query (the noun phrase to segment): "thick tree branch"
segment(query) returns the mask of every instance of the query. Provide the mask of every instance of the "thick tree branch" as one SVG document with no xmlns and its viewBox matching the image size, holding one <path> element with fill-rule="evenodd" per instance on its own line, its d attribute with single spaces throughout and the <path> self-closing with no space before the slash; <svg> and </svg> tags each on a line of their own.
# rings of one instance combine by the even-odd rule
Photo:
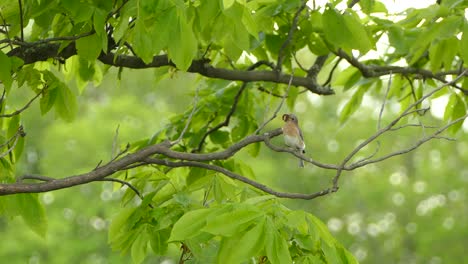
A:
<svg viewBox="0 0 468 264">
<path fill-rule="evenodd" d="M 119 159 L 110 162 L 87 173 L 75 175 L 40 183 L 9 183 L 0 184 L 0 195 L 5 195 L 21 193 L 35 193 L 67 188 L 74 186 L 83 184 L 102 179 L 118 171 L 130 168 L 135 164 L 139 165 L 144 163 L 145 159 L 152 155 L 159 154 L 163 155 L 169 158 L 192 161 L 199 161 L 197 162 L 227 159 L 249 144 L 263 141 L 267 138 L 275 137 L 282 133 L 281 129 L 277 129 L 260 135 L 255 135 L 249 136 L 240 141 L 223 151 L 211 153 L 196 154 L 192 153 L 177 152 L 170 149 L 170 141 L 165 141 L 158 144 L 149 146 L 138 151 L 127 155 Z"/>
<path fill-rule="evenodd" d="M 210 65 L 208 59 L 200 59 L 198 60 L 193 60 L 191 66 L 186 71 L 200 74 L 206 77 L 235 81 L 252 82 L 259 82 L 261 81 L 287 84 L 292 75 L 279 73 L 274 70 L 257 70 L 253 71 L 243 70 L 233 70 L 222 68 L 218 68 Z M 77 54 L 74 42 L 59 52 L 60 43 L 43 43 L 45 40 L 33 45 L 30 43 L 25 44 L 14 49 L 7 53 L 8 56 L 16 56 L 22 59 L 25 64 L 29 64 L 53 58 L 57 58 L 66 59 Z M 137 69 L 148 68 L 155 68 L 167 66 L 175 67 L 175 64 L 169 60 L 167 55 L 162 55 L 154 56 L 152 62 L 147 64 L 138 57 L 129 55 L 117 55 L 110 52 L 106 54 L 102 52 L 98 58 L 102 63 L 113 66 L 120 67 Z M 330 95 L 335 93 L 332 89 L 320 86 L 314 79 L 298 76 L 293 76 L 293 86 L 299 86 L 307 88 L 311 92 L 322 95 Z"/>
</svg>

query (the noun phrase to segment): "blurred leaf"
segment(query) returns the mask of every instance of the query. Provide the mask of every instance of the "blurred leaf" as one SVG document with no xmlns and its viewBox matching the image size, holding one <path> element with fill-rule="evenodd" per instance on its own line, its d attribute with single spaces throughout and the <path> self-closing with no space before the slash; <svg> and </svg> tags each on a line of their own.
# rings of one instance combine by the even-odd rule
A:
<svg viewBox="0 0 468 264">
<path fill-rule="evenodd" d="M 352 114 L 361 106 L 363 96 L 367 89 L 363 86 L 360 86 L 354 93 L 350 100 L 346 103 L 341 112 L 340 115 L 339 119 L 342 124 L 347 121 Z"/>
<path fill-rule="evenodd" d="M 55 91 L 57 92 L 55 101 L 55 105 L 56 113 L 64 120 L 69 122 L 73 120 L 77 111 L 77 105 L 76 98 L 75 96 L 65 84 L 61 83 L 60 84 Z"/>
<path fill-rule="evenodd" d="M 13 80 L 11 76 L 11 73 L 12 67 L 10 58 L 0 50 L 0 81 L 2 82 L 8 92 L 11 87 Z"/>
<path fill-rule="evenodd" d="M 461 41 L 459 47 L 459 49 L 460 53 L 465 65 L 467 65 L 468 63 L 468 21 L 466 20 L 465 20 L 463 25 L 463 29 Z"/>
<path fill-rule="evenodd" d="M 37 234 L 43 238 L 46 238 L 47 228 L 48 224 L 47 223 L 47 219 L 44 207 L 39 201 L 37 194 L 17 194 L 13 197 L 16 199 L 17 203 L 16 205 L 19 213 L 27 225 Z"/>
</svg>

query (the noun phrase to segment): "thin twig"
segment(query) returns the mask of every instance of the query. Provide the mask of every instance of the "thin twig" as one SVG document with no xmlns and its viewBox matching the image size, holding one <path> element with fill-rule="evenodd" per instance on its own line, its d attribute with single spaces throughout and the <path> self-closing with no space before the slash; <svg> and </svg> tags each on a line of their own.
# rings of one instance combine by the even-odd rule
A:
<svg viewBox="0 0 468 264">
<path fill-rule="evenodd" d="M 323 85 L 324 87 L 330 84 L 333 76 L 334 72 L 337 68 L 342 59 L 340 56 L 332 68 L 330 72 L 326 81 L 325 81 Z"/>
<path fill-rule="evenodd" d="M 387 87 L 380 110 L 378 120 L 377 130 L 378 128 L 378 131 L 381 127 L 381 125 L 382 117 L 387 100 L 387 99 L 391 85 L 392 81 L 392 73 L 391 75 L 390 73 L 388 82 Z"/>
<path fill-rule="evenodd" d="M 23 129 L 23 126 L 20 125 L 17 130 L 15 134 L 16 135 L 14 135 L 4 143 L 1 146 L 0 144 L 0 148 L 2 148 L 5 146 L 9 146 L 11 147 L 9 147 L 6 152 L 0 154 L 0 158 L 2 158 L 7 155 L 11 153 L 16 146 L 17 143 L 20 137 L 24 137 L 26 135 Z M 13 142 L 13 144 L 10 146 L 10 145 L 11 142 Z"/>
<path fill-rule="evenodd" d="M 8 114 L 4 114 L 0 115 L 0 118 L 7 118 L 12 117 L 19 114 L 25 110 L 41 95 L 45 89 L 41 89 L 40 92 L 35 95 L 27 104 L 20 109 L 15 111 L 12 113 Z"/>
<path fill-rule="evenodd" d="M 118 140 L 120 124 L 118 124 L 116 128 L 112 144 L 111 155 L 111 159 L 115 158 L 114 157 L 115 152 L 116 154 L 118 144 Z"/>
<path fill-rule="evenodd" d="M 144 199 L 143 195 L 141 194 L 137 188 L 128 182 L 125 181 L 120 179 L 114 178 L 102 178 L 104 179 L 99 179 L 96 181 L 101 181 L 116 182 L 126 186 L 129 188 L 142 200 Z M 153 208 L 151 204 L 148 205 L 152 208 Z"/>
<path fill-rule="evenodd" d="M 284 60 L 284 52 L 291 42 L 293 38 L 294 32 L 296 31 L 300 13 L 306 8 L 307 1 L 302 1 L 301 5 L 296 12 L 293 18 L 293 20 L 286 39 L 283 43 L 279 50 L 278 55 L 276 67 L 277 72 L 281 72 L 282 68 L 282 64 Z"/>
<path fill-rule="evenodd" d="M 333 179 L 333 185 L 332 190 L 337 192 L 338 188 L 338 182 L 343 170 L 345 169 L 347 163 L 363 148 L 369 144 L 396 125 L 400 120 L 406 116 L 411 112 L 416 111 L 410 109 L 414 108 L 422 102 L 437 92 L 446 87 L 459 80 L 466 73 L 464 72 L 449 83 L 444 83 L 435 89 L 420 98 L 411 104 L 398 116 L 391 122 L 386 126 L 377 131 L 377 132 L 361 143 L 348 154 L 342 161 L 339 166 L 335 176 Z M 367 164 L 367 162 L 363 162 L 359 164 Z M 396 154 L 391 156 L 402 155 L 400 154 Z M 427 140 L 418 145 L 418 146 L 427 141 Z M 403 153 L 410 152 L 408 151 Z M 436 135 L 439 133 L 435 133 Z"/>
<path fill-rule="evenodd" d="M 177 144 L 181 141 L 187 130 L 196 111 L 199 99 L 199 92 L 200 86 L 198 86 L 195 92 L 195 95 L 193 101 L 193 106 L 192 110 L 187 119 L 185 126 L 179 136 L 176 140 L 171 142 L 172 147 L 173 146 Z"/>
<path fill-rule="evenodd" d="M 293 78 L 293 74 L 292 74 L 290 79 L 286 90 L 278 106 L 272 116 L 262 124 L 255 130 L 254 134 L 258 134 L 267 124 L 277 117 L 278 112 L 280 111 L 283 105 L 285 100 L 287 97 L 289 93 L 290 88 Z"/>
</svg>

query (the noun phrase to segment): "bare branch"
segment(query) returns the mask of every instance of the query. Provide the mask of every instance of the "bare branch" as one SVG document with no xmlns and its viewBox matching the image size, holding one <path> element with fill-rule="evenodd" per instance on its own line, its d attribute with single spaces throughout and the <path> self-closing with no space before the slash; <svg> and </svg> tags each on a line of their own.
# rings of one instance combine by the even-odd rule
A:
<svg viewBox="0 0 468 264">
<path fill-rule="evenodd" d="M 387 99 L 391 85 L 392 81 L 392 75 L 391 73 L 388 82 L 387 87 L 384 98 L 382 103 L 381 108 L 379 112 L 378 122 L 377 129 L 380 129 L 381 127 L 381 125 L 382 117 L 387 100 Z"/>
<path fill-rule="evenodd" d="M 380 129 L 374 134 L 360 144 L 355 148 L 343 159 L 338 168 L 335 176 L 333 179 L 333 185 L 332 190 L 337 192 L 338 188 L 338 182 L 343 170 L 345 170 L 347 163 L 363 148 L 388 131 L 396 125 L 402 118 L 406 116 L 413 111 L 418 111 L 416 110 L 411 110 L 416 107 L 425 100 L 430 97 L 434 94 L 447 86 L 449 86 L 457 81 L 464 76 L 467 72 L 463 72 L 463 73 L 449 83 L 444 83 L 437 88 L 428 93 L 408 106 L 404 111 L 385 127 Z M 421 144 L 415 144 L 415 147 L 407 149 L 409 151 L 402 151 L 401 154 L 397 154 L 389 156 L 388 158 L 394 156 L 403 154 L 415 149 L 419 146 L 431 139 L 424 138 L 428 140 L 422 140 Z M 357 165 L 355 163 L 348 167 L 349 169 L 353 169 L 357 167 L 361 164 L 368 164 L 369 160 L 366 162 L 362 162 Z M 436 136 L 450 126 L 455 123 L 451 122 L 441 130 L 439 128 L 439 133 L 435 132 Z"/>
<path fill-rule="evenodd" d="M 424 137 L 411 146 L 405 149 L 400 150 L 375 159 L 371 159 L 363 162 L 354 163 L 347 167 L 348 169 L 352 170 L 370 164 L 379 162 L 390 158 L 396 156 L 408 153 L 416 149 L 422 145 L 430 140 L 435 139 L 443 139 L 453 141 L 454 139 L 446 137 L 440 136 L 439 135 L 450 127 L 459 122 L 461 122 L 467 118 L 468 114 L 465 115 L 450 122 L 433 133 L 432 135 Z"/>
</svg>

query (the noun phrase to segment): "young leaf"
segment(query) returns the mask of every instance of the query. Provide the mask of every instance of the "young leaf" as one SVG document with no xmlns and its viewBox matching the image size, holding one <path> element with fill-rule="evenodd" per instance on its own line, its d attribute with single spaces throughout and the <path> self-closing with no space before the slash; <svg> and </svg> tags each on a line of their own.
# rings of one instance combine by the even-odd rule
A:
<svg viewBox="0 0 468 264">
<path fill-rule="evenodd" d="M 18 194 L 14 196 L 17 200 L 18 211 L 21 216 L 27 225 L 37 234 L 44 238 L 46 237 L 47 227 L 47 221 L 44 207 L 39 201 L 37 194 Z"/>
<path fill-rule="evenodd" d="M 133 263 L 138 264 L 142 262 L 145 258 L 147 254 L 148 243 L 149 241 L 149 236 L 147 232 L 146 233 L 146 228 L 141 228 L 141 230 L 133 243 L 131 249 L 131 254 L 133 262 Z"/>
<path fill-rule="evenodd" d="M 185 16 L 180 16 L 177 24 L 175 27 L 173 38 L 173 42 L 168 46 L 168 53 L 169 57 L 176 65 L 180 70 L 187 70 L 190 66 L 197 52 L 198 42 L 193 32 L 192 27 L 192 23 L 186 20 Z"/>
<path fill-rule="evenodd" d="M 265 232 L 266 236 L 265 241 L 265 248 L 267 255 L 269 261 L 273 264 L 283 264 L 292 263 L 292 261 L 287 242 L 285 240 L 281 235 L 276 229 L 270 219 L 267 219 L 265 226 Z"/>
<path fill-rule="evenodd" d="M 265 213 L 253 206 L 241 205 L 243 206 L 237 205 L 239 206 L 234 207 L 232 211 L 229 211 L 223 214 L 219 214 L 214 216 L 207 219 L 207 223 L 203 230 L 204 231 L 216 235 L 231 236 L 238 232 L 249 225 L 253 221 Z"/>
<path fill-rule="evenodd" d="M 86 37 L 80 38 L 76 41 L 76 47 L 78 55 L 90 61 L 92 61 L 96 60 L 101 52 L 102 48 L 102 42 L 100 37 L 96 34 L 92 34 L 92 35 Z"/>
<path fill-rule="evenodd" d="M 340 114 L 340 115 L 339 119 L 342 124 L 349 119 L 349 118 L 360 106 L 362 102 L 362 99 L 366 90 L 363 85 L 357 89 L 357 90 L 343 108 Z"/>
<path fill-rule="evenodd" d="M 55 109 L 57 114 L 64 120 L 69 122 L 73 120 L 77 111 L 77 106 L 76 97 L 64 83 L 60 82 L 60 85 L 55 89 L 57 93 L 57 97 L 55 103 Z"/>
<path fill-rule="evenodd" d="M 219 263 L 231 263 L 235 264 L 248 259 L 248 258 L 256 256 L 264 247 L 265 240 L 264 231 L 264 225 L 265 219 L 262 219 L 251 228 L 245 232 L 236 234 L 234 237 L 227 238 L 223 238 L 218 255 L 218 259 Z"/>
<path fill-rule="evenodd" d="M 202 228 L 206 226 L 206 218 L 216 210 L 210 209 L 197 209 L 199 210 L 194 210 L 186 213 L 175 223 L 170 236 L 169 241 L 181 241 L 195 236 L 200 233 Z"/>
</svg>

